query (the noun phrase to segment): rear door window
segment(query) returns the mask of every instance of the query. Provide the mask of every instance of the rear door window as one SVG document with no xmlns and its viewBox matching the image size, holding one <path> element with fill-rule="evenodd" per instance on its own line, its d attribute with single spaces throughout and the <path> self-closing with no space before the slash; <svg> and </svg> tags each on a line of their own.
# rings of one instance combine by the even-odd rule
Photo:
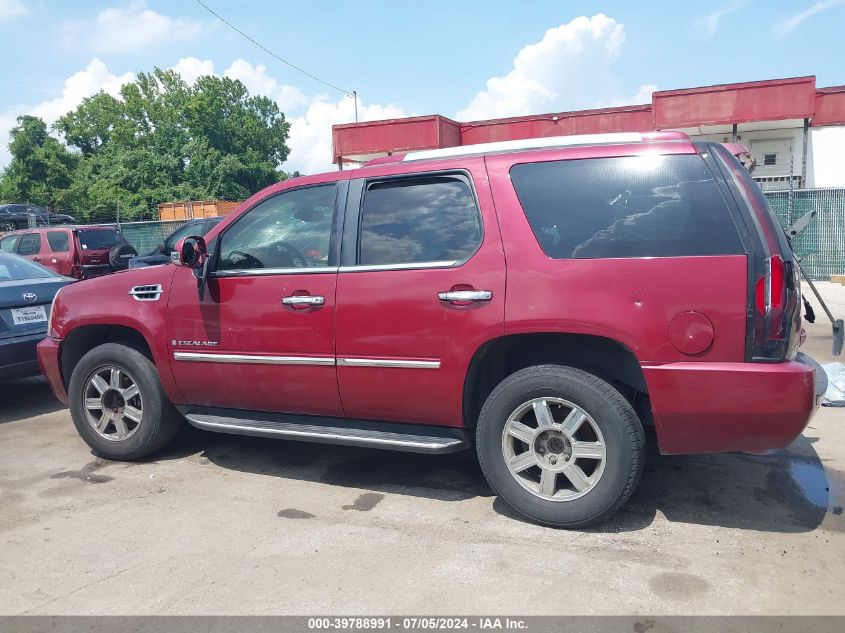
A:
<svg viewBox="0 0 845 633">
<path fill-rule="evenodd" d="M 68 252 L 69 250 L 69 239 L 67 231 L 47 231 L 47 240 L 51 250 L 53 253 Z"/>
<path fill-rule="evenodd" d="M 528 163 L 513 166 L 510 173 L 517 194 L 538 242 L 548 256 L 559 259 L 618 258 L 740 254 L 744 251 L 730 212 L 713 178 L 700 156 L 696 155 L 650 155 Z"/>
<path fill-rule="evenodd" d="M 40 252 L 40 234 L 36 233 L 28 233 L 21 236 L 18 246 L 18 254 L 24 256 L 34 255 Z"/>
<path fill-rule="evenodd" d="M 463 261 L 473 254 L 480 244 L 482 237 L 481 221 L 470 185 L 464 177 L 456 175 L 420 177 L 369 183 L 365 194 L 361 214 L 358 265 L 380 265 Z"/>
</svg>

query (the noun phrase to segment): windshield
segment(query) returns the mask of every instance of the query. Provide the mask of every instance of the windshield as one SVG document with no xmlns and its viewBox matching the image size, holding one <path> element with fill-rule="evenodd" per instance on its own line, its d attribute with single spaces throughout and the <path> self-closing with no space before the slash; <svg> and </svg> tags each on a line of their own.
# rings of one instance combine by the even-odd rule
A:
<svg viewBox="0 0 845 633">
<path fill-rule="evenodd" d="M 80 243 L 83 249 L 101 250 L 105 249 L 109 249 L 123 242 L 121 235 L 117 231 L 109 229 L 99 229 L 95 230 L 79 230 L 79 237 Z"/>
<path fill-rule="evenodd" d="M 30 279 L 36 279 L 58 277 L 60 276 L 47 269 L 26 259 L 11 255 L 0 253 L 0 282 L 5 281 L 16 281 Z"/>
</svg>

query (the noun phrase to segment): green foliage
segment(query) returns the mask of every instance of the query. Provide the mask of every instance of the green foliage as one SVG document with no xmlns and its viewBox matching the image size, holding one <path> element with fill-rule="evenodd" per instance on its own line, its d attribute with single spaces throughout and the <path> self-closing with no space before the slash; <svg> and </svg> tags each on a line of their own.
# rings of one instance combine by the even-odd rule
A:
<svg viewBox="0 0 845 633">
<path fill-rule="evenodd" d="M 22 116 L 17 119 L 17 126 L 11 130 L 9 149 L 13 158 L 0 177 L 0 199 L 34 203 L 55 208 L 65 206 L 70 200 L 69 190 L 72 184 L 78 157 L 70 152 L 57 140 L 48 133 L 45 123 L 40 118 L 29 116 Z"/>
<path fill-rule="evenodd" d="M 60 118 L 54 127 L 71 147 L 70 151 L 49 134 L 43 122 L 33 117 L 20 117 L 9 146 L 13 161 L 0 177 L 0 199 L 17 200 L 75 209 L 81 218 L 113 216 L 119 204 L 121 218 L 151 217 L 158 202 L 207 198 L 244 199 L 261 188 L 288 177 L 279 169 L 288 156 L 287 142 L 289 125 L 276 103 L 265 97 L 251 96 L 241 81 L 211 76 L 200 77 L 191 87 L 172 71 L 157 69 L 150 73 L 139 73 L 134 82 L 122 86 L 119 99 L 102 92 L 84 100 L 80 106 Z"/>
</svg>

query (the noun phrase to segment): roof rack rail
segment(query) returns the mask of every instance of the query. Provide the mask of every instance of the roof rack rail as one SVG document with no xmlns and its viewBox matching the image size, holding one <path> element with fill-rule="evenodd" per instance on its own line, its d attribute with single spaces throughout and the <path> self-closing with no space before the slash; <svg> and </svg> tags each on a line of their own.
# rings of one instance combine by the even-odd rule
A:
<svg viewBox="0 0 845 633">
<path fill-rule="evenodd" d="M 625 132 L 619 133 L 592 134 L 535 138 L 504 141 L 409 152 L 403 157 L 402 162 L 505 152 L 524 150 L 593 145 L 670 141 L 689 141 L 689 136 L 682 132 Z"/>
</svg>

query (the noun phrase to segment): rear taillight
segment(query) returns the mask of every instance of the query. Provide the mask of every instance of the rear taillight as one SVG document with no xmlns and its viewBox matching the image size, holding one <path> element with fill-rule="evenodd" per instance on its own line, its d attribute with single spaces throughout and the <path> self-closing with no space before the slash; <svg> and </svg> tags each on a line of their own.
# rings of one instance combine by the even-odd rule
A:
<svg viewBox="0 0 845 633">
<path fill-rule="evenodd" d="M 784 261 L 780 255 L 773 255 L 765 260 L 763 274 L 756 280 L 753 349 L 753 358 L 760 360 L 782 360 L 788 356 L 792 333 L 793 315 L 798 295 L 798 291 L 792 271 L 793 263 Z"/>
<path fill-rule="evenodd" d="M 783 260 L 778 254 L 767 259 L 765 263 L 765 274 L 757 280 L 755 291 L 755 304 L 758 314 L 764 316 L 774 309 L 781 309 L 785 303 L 786 287 L 785 281 L 784 264 Z"/>
<path fill-rule="evenodd" d="M 746 207 L 751 224 L 759 239 L 759 244 L 750 255 L 749 262 L 754 283 L 753 292 L 749 292 L 749 302 L 746 359 L 750 361 L 777 362 L 790 357 L 796 350 L 800 337 L 800 286 L 797 267 L 791 258 L 792 253 L 784 232 L 759 186 L 736 158 L 721 145 L 713 144 L 712 148 L 731 175 L 729 183 L 736 186 L 737 202 Z"/>
</svg>

